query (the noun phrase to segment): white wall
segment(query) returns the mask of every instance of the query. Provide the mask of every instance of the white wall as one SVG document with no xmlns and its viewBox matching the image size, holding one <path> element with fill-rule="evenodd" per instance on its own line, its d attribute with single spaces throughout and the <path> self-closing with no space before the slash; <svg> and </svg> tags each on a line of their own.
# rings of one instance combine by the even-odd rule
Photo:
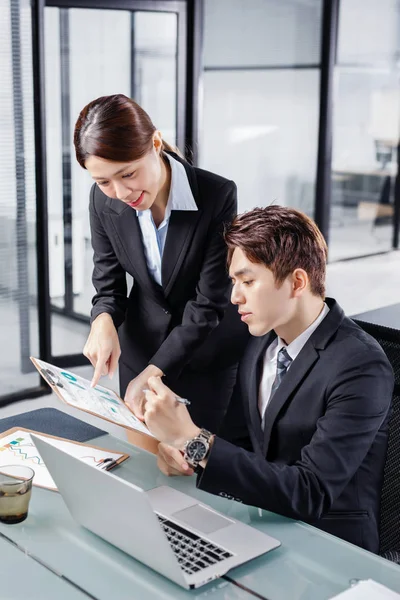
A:
<svg viewBox="0 0 400 600">
<path fill-rule="evenodd" d="M 340 21 L 338 40 L 338 63 L 348 63 L 381 64 L 385 66 L 396 61 L 400 26 L 400 4 L 398 0 L 341 0 L 339 17 Z"/>
</svg>

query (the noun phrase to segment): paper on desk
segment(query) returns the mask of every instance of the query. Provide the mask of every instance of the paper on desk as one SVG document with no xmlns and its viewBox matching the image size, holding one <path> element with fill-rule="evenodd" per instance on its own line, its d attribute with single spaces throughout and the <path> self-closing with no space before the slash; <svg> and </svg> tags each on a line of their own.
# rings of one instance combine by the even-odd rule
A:
<svg viewBox="0 0 400 600">
<path fill-rule="evenodd" d="M 121 398 L 112 390 L 100 385 L 96 385 L 93 389 L 90 381 L 66 369 L 60 368 L 35 358 L 31 357 L 32 362 L 39 371 L 43 377 L 50 385 L 59 398 L 69 405 L 129 429 L 133 429 L 154 437 L 148 429 L 131 411 Z"/>
<path fill-rule="evenodd" d="M 0 437 L 0 467 L 12 464 L 27 466 L 32 468 L 35 473 L 33 480 L 33 485 L 53 490 L 57 490 L 56 484 L 52 478 L 31 437 L 29 432 L 25 430 L 14 430 L 11 434 Z M 125 456 L 123 453 L 96 448 L 85 444 L 78 444 L 68 440 L 45 436 L 35 433 L 38 437 L 73 456 L 93 466 L 99 466 L 103 463 L 104 459 L 112 459 L 116 461 Z"/>
<path fill-rule="evenodd" d="M 397 593 L 371 579 L 361 581 L 352 587 L 331 599 L 332 600 L 400 600 L 400 594 Z"/>
</svg>

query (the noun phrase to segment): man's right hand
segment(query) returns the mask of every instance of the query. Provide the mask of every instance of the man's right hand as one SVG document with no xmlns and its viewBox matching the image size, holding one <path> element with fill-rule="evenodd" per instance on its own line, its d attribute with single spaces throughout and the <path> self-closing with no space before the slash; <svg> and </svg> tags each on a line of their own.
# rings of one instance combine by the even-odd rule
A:
<svg viewBox="0 0 400 600">
<path fill-rule="evenodd" d="M 89 359 L 95 370 L 91 383 L 92 387 L 96 386 L 101 376 L 108 375 L 112 378 L 117 368 L 121 351 L 117 331 L 110 315 L 106 313 L 102 313 L 93 321 L 89 335 L 83 350 L 83 354 Z"/>
</svg>

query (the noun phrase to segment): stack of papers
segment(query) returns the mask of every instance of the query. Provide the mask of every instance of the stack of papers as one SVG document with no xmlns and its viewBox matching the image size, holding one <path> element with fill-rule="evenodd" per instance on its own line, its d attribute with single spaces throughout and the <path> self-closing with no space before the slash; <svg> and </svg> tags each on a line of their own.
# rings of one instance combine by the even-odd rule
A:
<svg viewBox="0 0 400 600">
<path fill-rule="evenodd" d="M 361 581 L 352 587 L 331 599 L 332 600 L 400 600 L 400 594 L 396 593 L 385 586 L 374 581 L 374 580 L 369 579 Z"/>
</svg>

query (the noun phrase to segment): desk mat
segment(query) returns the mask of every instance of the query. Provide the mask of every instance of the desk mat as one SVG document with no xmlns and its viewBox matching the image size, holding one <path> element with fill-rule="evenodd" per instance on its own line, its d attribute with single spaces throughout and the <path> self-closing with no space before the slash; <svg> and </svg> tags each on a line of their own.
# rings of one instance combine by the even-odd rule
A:
<svg viewBox="0 0 400 600">
<path fill-rule="evenodd" d="M 0 433 L 14 427 L 21 427 L 79 442 L 85 442 L 99 436 L 107 433 L 107 432 L 91 425 L 54 408 L 43 408 L 7 417 L 0 420 Z"/>
</svg>

